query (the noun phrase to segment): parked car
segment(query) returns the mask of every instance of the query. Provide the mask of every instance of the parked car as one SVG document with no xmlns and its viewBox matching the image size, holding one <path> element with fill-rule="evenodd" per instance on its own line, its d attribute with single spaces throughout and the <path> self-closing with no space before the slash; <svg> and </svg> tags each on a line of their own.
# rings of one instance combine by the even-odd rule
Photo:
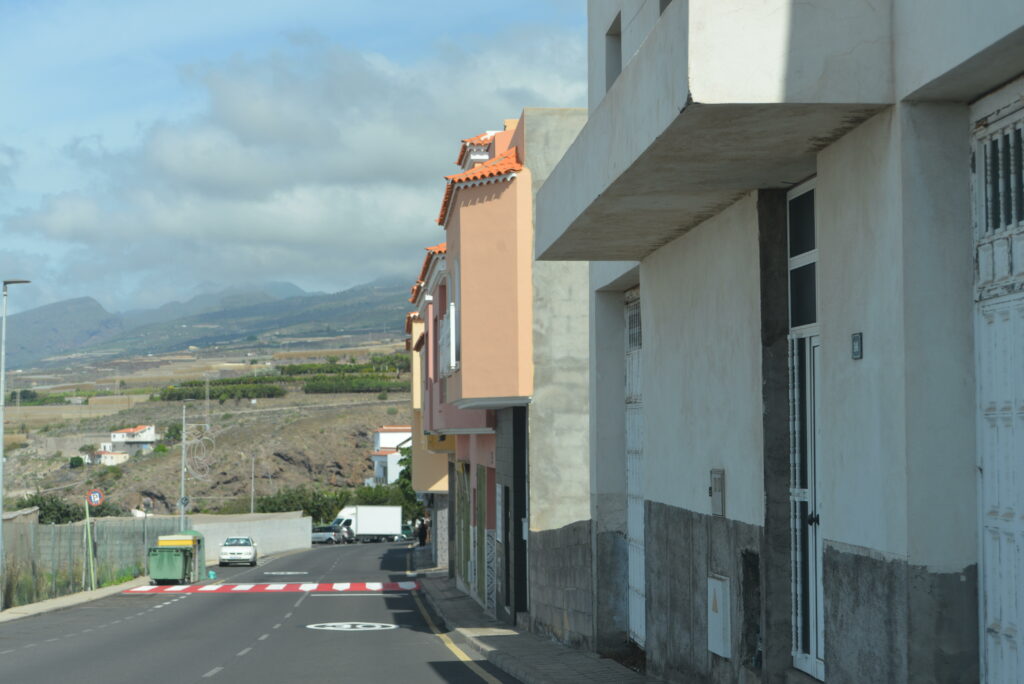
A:
<svg viewBox="0 0 1024 684">
<path fill-rule="evenodd" d="M 225 540 L 221 546 L 219 554 L 219 565 L 224 566 L 232 564 L 246 564 L 252 566 L 257 566 L 257 545 L 251 537 L 230 537 Z"/>
<path fill-rule="evenodd" d="M 335 544 L 343 542 L 343 535 L 340 527 L 331 525 L 329 526 L 322 526 L 314 527 L 312 531 L 312 543 L 316 543 Z"/>
</svg>

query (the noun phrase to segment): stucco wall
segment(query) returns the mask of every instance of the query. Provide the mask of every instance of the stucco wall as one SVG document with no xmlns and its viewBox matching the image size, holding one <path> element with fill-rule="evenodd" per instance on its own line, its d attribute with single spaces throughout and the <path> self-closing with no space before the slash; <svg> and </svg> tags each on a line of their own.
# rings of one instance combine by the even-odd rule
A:
<svg viewBox="0 0 1024 684">
<path fill-rule="evenodd" d="M 217 561 L 221 543 L 229 536 L 250 536 L 257 544 L 258 554 L 262 556 L 296 550 L 309 548 L 311 544 L 312 519 L 308 517 L 303 517 L 300 512 L 286 513 L 224 515 L 190 515 L 189 520 L 191 527 L 205 536 L 207 562 Z"/>
<path fill-rule="evenodd" d="M 818 451 L 821 531 L 826 538 L 904 557 L 906 550 L 906 438 L 903 412 L 905 407 L 903 326 L 900 294 L 903 290 L 901 216 L 899 193 L 898 133 L 891 110 L 873 118 L 820 154 L 815 197 L 818 253 L 818 313 L 822 340 L 821 423 Z M 864 359 L 854 362 L 850 356 L 850 334 L 862 331 L 864 338 Z"/>
<path fill-rule="evenodd" d="M 711 468 L 726 469 L 726 517 L 756 525 L 763 525 L 762 425 L 759 275 L 756 195 L 752 194 L 641 262 L 641 300 L 643 323 L 644 456 L 647 499 L 701 513 L 710 513 L 709 476 Z"/>
<path fill-rule="evenodd" d="M 530 175 L 525 170 L 515 179 L 460 189 L 454 195 L 452 215 L 447 226 L 448 250 L 453 272 L 458 269 L 459 310 L 461 337 L 461 369 L 450 378 L 448 401 L 473 398 L 528 396 L 531 389 L 529 367 L 530 349 L 529 308 L 531 251 L 529 229 L 532 212 L 529 201 Z"/>
</svg>

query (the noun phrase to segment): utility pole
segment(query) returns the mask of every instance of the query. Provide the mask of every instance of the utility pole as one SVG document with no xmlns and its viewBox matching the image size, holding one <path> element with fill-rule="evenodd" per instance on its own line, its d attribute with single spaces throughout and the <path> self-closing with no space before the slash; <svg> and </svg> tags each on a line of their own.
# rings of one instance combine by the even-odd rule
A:
<svg viewBox="0 0 1024 684">
<path fill-rule="evenodd" d="M 182 408 L 181 451 L 180 495 L 179 502 L 179 531 L 185 531 L 185 511 L 187 503 L 186 494 L 186 448 L 187 436 L 186 413 L 186 404 L 183 403 Z"/>
<path fill-rule="evenodd" d="M 250 514 L 254 513 L 255 487 L 255 452 L 251 456 L 251 484 L 250 507 Z"/>
<path fill-rule="evenodd" d="M 3 544 L 3 482 L 4 456 L 4 414 L 6 383 L 6 342 L 8 286 L 12 284 L 24 284 L 30 282 L 26 280 L 3 280 L 2 285 L 2 323 L 0 323 L 0 588 L 6 580 Z M 0 611 L 3 609 L 3 593 L 0 589 Z"/>
</svg>

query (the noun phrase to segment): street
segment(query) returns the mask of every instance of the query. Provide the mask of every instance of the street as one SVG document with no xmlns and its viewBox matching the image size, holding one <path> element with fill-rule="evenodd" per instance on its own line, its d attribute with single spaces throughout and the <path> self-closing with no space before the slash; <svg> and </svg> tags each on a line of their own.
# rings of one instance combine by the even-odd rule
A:
<svg viewBox="0 0 1024 684">
<path fill-rule="evenodd" d="M 0 624 L 0 682 L 22 684 L 73 681 L 84 683 L 139 682 L 159 683 L 186 682 L 516 682 L 485 662 L 464 663 L 432 631 L 419 606 L 427 606 L 410 591 L 329 591 L 325 585 L 362 582 L 407 583 L 416 580 L 406 573 L 410 551 L 405 543 L 326 546 L 261 561 L 258 567 L 214 567 L 218 578 L 205 584 L 241 585 L 241 591 L 227 589 L 188 593 L 166 591 L 167 587 L 118 595 L 55 612 Z M 321 586 L 310 591 L 299 590 L 298 583 Z M 267 584 L 287 590 L 264 591 Z"/>
</svg>

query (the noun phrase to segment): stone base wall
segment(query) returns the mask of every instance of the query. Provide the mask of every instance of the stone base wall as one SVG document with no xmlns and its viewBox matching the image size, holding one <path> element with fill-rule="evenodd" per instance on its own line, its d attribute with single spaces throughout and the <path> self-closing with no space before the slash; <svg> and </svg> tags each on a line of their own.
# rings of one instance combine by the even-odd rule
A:
<svg viewBox="0 0 1024 684">
<path fill-rule="evenodd" d="M 828 682 L 837 684 L 870 681 L 892 681 L 935 684 L 979 681 L 977 590 L 976 565 L 960 573 L 935 573 L 898 559 L 883 558 L 867 549 L 827 542 L 823 569 L 825 597 L 825 659 Z"/>
<path fill-rule="evenodd" d="M 588 650 L 593 648 L 593 600 L 591 522 L 585 519 L 558 529 L 539 532 L 531 531 L 529 535 L 529 606 L 531 630 L 550 636 L 567 645 Z"/>
<path fill-rule="evenodd" d="M 762 624 L 762 612 L 759 552 L 763 537 L 763 528 L 723 518 L 710 516 L 647 500 L 645 507 L 646 659 L 647 673 L 667 681 L 704 682 L 731 684 L 761 681 L 760 629 Z M 708 651 L 707 592 L 709 572 L 730 579 L 731 659 L 723 658 Z"/>
<path fill-rule="evenodd" d="M 449 498 L 447 494 L 434 494 L 433 499 L 432 519 L 431 524 L 434 567 L 447 567 L 449 562 L 449 541 L 448 536 L 449 520 Z"/>
</svg>

